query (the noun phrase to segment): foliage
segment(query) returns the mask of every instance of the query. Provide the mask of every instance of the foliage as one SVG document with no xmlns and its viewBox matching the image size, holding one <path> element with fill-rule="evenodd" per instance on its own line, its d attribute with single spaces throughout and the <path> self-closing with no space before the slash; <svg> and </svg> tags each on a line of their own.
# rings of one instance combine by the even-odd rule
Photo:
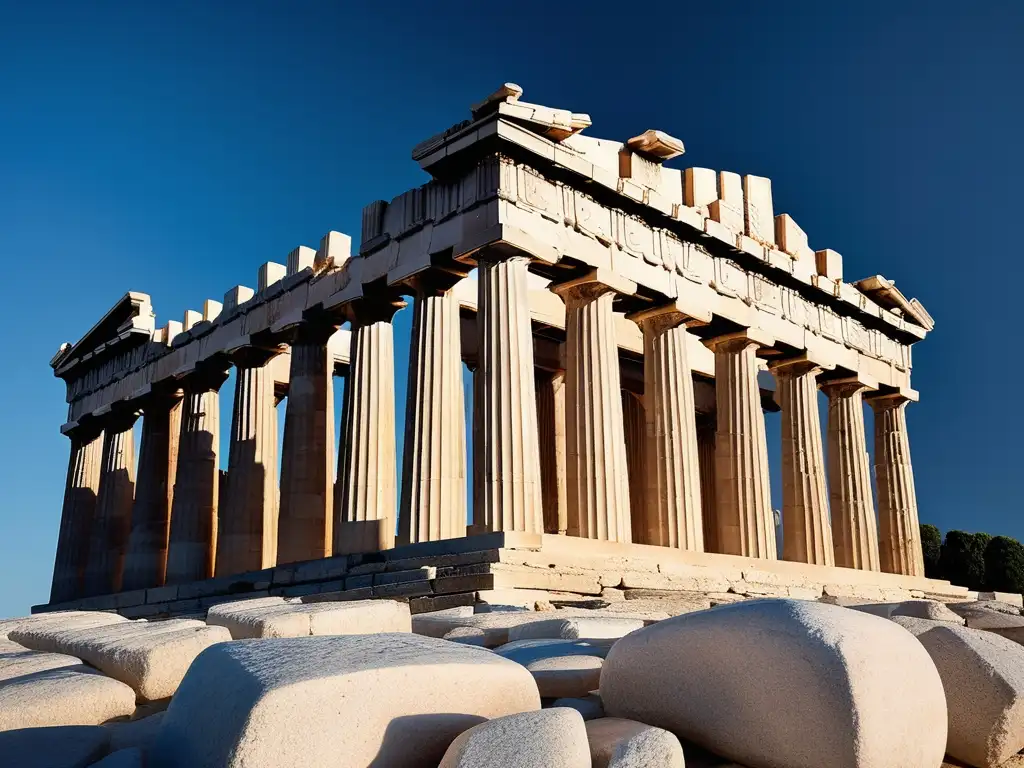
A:
<svg viewBox="0 0 1024 768">
<path fill-rule="evenodd" d="M 992 538 L 988 533 L 971 533 L 955 530 L 947 533 L 941 548 L 940 569 L 942 576 L 957 586 L 962 586 L 972 590 L 985 589 L 986 566 L 985 561 L 985 550 Z"/>
<path fill-rule="evenodd" d="M 923 551 L 925 572 L 925 577 L 936 579 L 941 578 L 940 561 L 942 538 L 940 531 L 936 526 L 923 523 L 920 527 L 920 532 Z"/>
<path fill-rule="evenodd" d="M 1004 536 L 995 536 L 987 545 L 984 554 L 986 581 L 987 587 L 991 590 L 1019 593 L 1024 592 L 1024 545 L 1014 539 Z"/>
</svg>

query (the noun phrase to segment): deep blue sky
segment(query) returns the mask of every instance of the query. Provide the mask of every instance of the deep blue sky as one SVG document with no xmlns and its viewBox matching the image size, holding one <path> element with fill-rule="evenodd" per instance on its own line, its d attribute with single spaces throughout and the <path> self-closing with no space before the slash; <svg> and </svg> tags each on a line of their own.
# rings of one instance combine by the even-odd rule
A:
<svg viewBox="0 0 1024 768">
<path fill-rule="evenodd" d="M 674 5 L 481 3 L 337 3 L 13 3 L 0 4 L 0 262 L 7 333 L 0 379 L 0 618 L 47 598 L 69 446 L 57 429 L 65 418 L 64 387 L 46 365 L 61 341 L 77 339 L 128 288 L 151 293 L 160 324 L 240 283 L 255 284 L 257 266 L 336 228 L 358 238 L 361 207 L 426 180 L 408 154 L 415 143 L 468 116 L 468 106 L 508 79 L 525 87 L 525 100 L 591 114 L 593 136 L 623 140 L 653 126 L 682 138 L 686 163 L 771 177 L 777 212 L 793 213 L 816 247 L 841 251 L 849 279 L 882 272 L 924 303 L 938 322 L 933 335 L 915 348 L 913 382 L 923 395 L 908 415 L 922 521 L 1024 538 L 1022 499 L 1019 322 L 1022 246 L 1019 199 L 1024 170 L 1022 84 L 1024 73 L 1024 4 L 939 2 L 830 4 L 748 3 Z"/>
</svg>

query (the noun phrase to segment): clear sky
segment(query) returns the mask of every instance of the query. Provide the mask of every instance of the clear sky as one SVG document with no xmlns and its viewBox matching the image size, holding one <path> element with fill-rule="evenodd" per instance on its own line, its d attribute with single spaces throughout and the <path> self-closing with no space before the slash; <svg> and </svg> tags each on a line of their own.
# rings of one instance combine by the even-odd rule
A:
<svg viewBox="0 0 1024 768">
<path fill-rule="evenodd" d="M 623 140 L 652 127 L 685 141 L 684 163 L 771 177 L 776 211 L 794 214 L 815 247 L 840 251 L 850 280 L 881 272 L 926 305 L 938 325 L 914 353 L 913 383 L 922 396 L 908 414 L 922 521 L 1024 538 L 1022 498 L 1019 322 L 1022 246 L 1019 198 L 1024 173 L 1022 79 L 1024 75 L 1024 5 L 1017 2 L 809 3 L 647 4 L 458 3 L 22 3 L 0 0 L 0 268 L 6 336 L 0 375 L 0 618 L 47 600 L 69 445 L 57 430 L 66 417 L 63 386 L 47 365 L 61 341 L 76 341 L 126 289 L 149 292 L 161 324 L 240 283 L 254 285 L 258 266 L 337 228 L 358 239 L 361 207 L 426 181 L 409 154 L 414 144 L 468 116 L 468 106 L 507 80 L 524 86 L 525 100 L 591 114 L 593 136 Z M 399 315 L 399 367 L 403 372 L 409 321 Z M 777 467 L 777 417 L 769 417 L 769 438 Z"/>
</svg>

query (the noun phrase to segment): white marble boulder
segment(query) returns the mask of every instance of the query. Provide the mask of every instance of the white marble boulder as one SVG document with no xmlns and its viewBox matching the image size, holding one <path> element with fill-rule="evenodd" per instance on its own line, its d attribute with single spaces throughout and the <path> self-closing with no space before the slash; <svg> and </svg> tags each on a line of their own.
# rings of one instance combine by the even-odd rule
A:
<svg viewBox="0 0 1024 768">
<path fill-rule="evenodd" d="M 117 614 L 95 611 L 59 611 L 0 620 L 0 640 L 8 639 L 10 633 L 16 630 L 47 627 L 84 628 L 129 622 L 127 619 Z"/>
<path fill-rule="evenodd" d="M 10 639 L 32 649 L 69 654 L 78 657 L 110 676 L 131 686 L 142 700 L 155 700 L 171 696 L 194 658 L 204 649 L 213 644 L 231 639 L 229 632 L 222 627 L 210 627 L 199 621 L 176 619 L 159 622 L 134 621 L 87 628 L 58 626 L 21 628 L 10 633 Z"/>
<path fill-rule="evenodd" d="M 554 639 L 617 639 L 646 625 L 641 619 L 572 617 L 573 618 L 558 618 L 524 623 L 510 628 L 508 633 L 509 641 L 549 638 Z"/>
<path fill-rule="evenodd" d="M 209 648 L 196 659 L 171 702 L 149 756 L 149 768 L 274 768 L 293 765 L 305 768 L 351 768 L 370 765 L 435 768 L 454 737 L 480 722 L 509 714 L 540 709 L 540 700 L 534 680 L 523 667 L 482 649 L 404 633 L 254 640 L 220 644 Z"/>
<path fill-rule="evenodd" d="M 35 651 L 30 650 L 9 641 L 2 641 L 0 648 L 0 686 L 5 681 L 48 670 L 81 665 L 81 660 L 76 657 L 64 654 Z"/>
<path fill-rule="evenodd" d="M 962 626 L 965 624 L 965 620 L 954 612 L 941 602 L 933 600 L 917 599 L 904 601 L 894 605 L 889 617 L 905 616 L 935 621 L 940 621 Z"/>
<path fill-rule="evenodd" d="M 272 598 L 226 603 L 211 607 L 207 615 L 206 624 L 228 628 L 233 639 L 272 637 L 299 637 L 325 635 L 373 634 L 383 632 L 411 632 L 410 610 L 407 604 L 391 600 L 371 600 L 328 602 L 306 604 L 284 600 Z"/>
<path fill-rule="evenodd" d="M 979 603 L 960 603 L 958 604 L 947 604 L 950 610 L 964 619 L 968 628 L 983 630 L 997 634 L 1024 645 L 1024 617 L 991 609 Z"/>
<path fill-rule="evenodd" d="M 0 683 L 0 731 L 47 726 L 89 726 L 98 725 L 112 719 L 131 715 L 136 707 L 136 694 L 128 685 L 108 677 L 84 665 L 78 665 L 41 671 Z"/>
<path fill-rule="evenodd" d="M 1000 765 L 1024 748 L 1024 649 L 1016 642 L 989 632 L 935 622 L 918 621 L 911 625 L 900 620 L 918 639 L 932 658 L 942 681 L 947 701 L 948 719 L 947 754 L 969 765 L 984 768 Z"/>
<path fill-rule="evenodd" d="M 109 746 L 109 736 L 103 728 L 95 726 L 61 726 L 57 727 L 39 727 L 0 732 L 0 764 L 6 768 L 87 768 L 108 753 Z"/>
<path fill-rule="evenodd" d="M 543 710 L 509 715 L 478 724 L 460 734 L 449 746 L 438 768 L 591 768 L 590 753 L 583 719 L 575 709 L 552 708 Z"/>
<path fill-rule="evenodd" d="M 606 714 L 659 727 L 750 768 L 882 768 L 934 768 L 941 763 L 946 743 L 946 705 L 941 680 L 927 652 L 913 636 L 888 620 L 828 604 L 782 599 L 743 602 L 669 619 L 623 637 L 611 649 L 602 672 L 600 691 Z"/>
<path fill-rule="evenodd" d="M 612 641 L 580 641 L 560 639 L 531 639 L 510 642 L 494 649 L 494 653 L 524 666 L 534 678 L 541 697 L 546 698 L 579 697 L 585 696 L 591 691 L 598 689 L 604 660 Z"/>
<path fill-rule="evenodd" d="M 616 718 L 600 718 L 585 723 L 593 768 L 684 768 L 684 753 L 678 738 L 668 731 L 631 720 Z"/>
</svg>

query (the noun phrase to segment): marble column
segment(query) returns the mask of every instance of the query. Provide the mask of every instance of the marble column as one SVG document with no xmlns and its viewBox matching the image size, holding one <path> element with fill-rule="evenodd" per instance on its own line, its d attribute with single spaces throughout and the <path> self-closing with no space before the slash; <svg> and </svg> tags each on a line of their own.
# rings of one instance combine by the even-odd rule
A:
<svg viewBox="0 0 1024 768">
<path fill-rule="evenodd" d="M 524 255 L 504 258 L 492 250 L 480 253 L 477 279 L 480 394 L 481 443 L 474 448 L 481 453 L 483 476 L 480 513 L 475 515 L 485 530 L 496 531 L 512 530 L 541 533 L 544 527 L 534 368 L 534 353 L 527 280 L 530 258 Z"/>
<path fill-rule="evenodd" d="M 568 535 L 622 542 L 631 541 L 630 506 L 618 352 L 613 305 L 615 291 L 629 293 L 636 289 L 632 284 L 615 285 L 622 279 L 596 271 L 586 276 L 551 288 L 564 299 L 566 307 L 566 411 L 568 490 Z"/>
<path fill-rule="evenodd" d="M 98 429 L 80 428 L 69 435 L 71 447 L 50 596 L 50 603 L 77 599 L 83 595 L 83 578 L 89 552 L 89 538 L 94 519 L 100 475 L 103 441 L 102 433 Z"/>
<path fill-rule="evenodd" d="M 875 396 L 867 399 L 874 411 L 875 468 L 878 499 L 880 567 L 884 572 L 923 577 L 925 573 L 918 510 L 906 420 L 906 404 L 912 400 L 902 393 Z"/>
<path fill-rule="evenodd" d="M 276 563 L 278 514 L 278 419 L 275 405 L 273 371 L 268 364 L 277 352 L 247 347 L 235 356 L 235 388 L 230 436 L 228 468 L 218 512 L 216 575 L 223 576 L 272 567 Z"/>
<path fill-rule="evenodd" d="M 459 304 L 451 289 L 452 281 L 430 282 L 433 278 L 428 276 L 416 281 L 408 378 L 402 486 L 398 541 L 402 544 L 462 537 L 466 534 L 467 516 L 465 412 Z"/>
<path fill-rule="evenodd" d="M 637 543 L 650 543 L 648 533 L 648 521 L 646 505 L 647 465 L 645 461 L 647 433 L 645 408 L 640 396 L 627 390 L 622 390 L 621 395 L 630 505 L 631 541 Z"/>
<path fill-rule="evenodd" d="M 138 414 L 133 411 L 106 416 L 100 473 L 94 521 L 89 536 L 89 552 L 84 578 L 84 594 L 88 596 L 114 593 L 121 590 L 124 561 L 130 529 L 135 487 L 135 457 L 133 428 Z"/>
<path fill-rule="evenodd" d="M 217 537 L 220 475 L 218 464 L 219 438 L 219 389 L 228 374 L 221 370 L 195 372 L 183 381 L 184 392 L 178 446 L 178 457 L 173 496 L 165 582 L 174 584 L 209 578 L 214 575 Z"/>
<path fill-rule="evenodd" d="M 704 549 L 695 405 L 692 374 L 688 357 L 688 333 L 685 323 L 689 317 L 672 305 L 651 309 L 630 317 L 642 327 L 644 335 L 644 367 L 646 414 L 646 524 L 642 543 L 699 551 Z"/>
<path fill-rule="evenodd" d="M 397 496 L 395 420 L 395 370 L 392 317 L 405 303 L 383 303 L 361 308 L 352 318 L 350 364 L 346 379 L 341 442 L 335 499 L 337 504 L 333 550 L 335 554 L 370 551 L 394 547 L 397 507 Z"/>
<path fill-rule="evenodd" d="M 779 361 L 771 366 L 777 382 L 776 398 L 781 408 L 782 433 L 783 559 L 819 565 L 834 565 L 834 556 L 818 401 L 817 375 L 822 371 L 821 367 L 805 358 Z"/>
<path fill-rule="evenodd" d="M 331 554 L 333 541 L 335 439 L 333 382 L 334 362 L 326 344 L 337 328 L 330 322 L 308 321 L 297 327 L 291 347 L 290 378 L 282 449 L 277 564 L 324 558 Z"/>
<path fill-rule="evenodd" d="M 544 532 L 552 534 L 566 534 L 568 520 L 566 452 L 565 371 L 538 371 L 535 380 L 537 397 L 538 426 L 541 472 L 542 500 L 544 520 Z"/>
<path fill-rule="evenodd" d="M 821 385 L 829 399 L 828 414 L 828 476 L 829 498 L 832 515 L 835 565 L 873 571 L 879 570 L 878 534 L 872 497 L 869 463 L 866 445 L 863 404 L 863 392 L 870 387 L 870 383 L 854 378 L 827 381 Z"/>
<path fill-rule="evenodd" d="M 130 590 L 161 586 L 165 583 L 167 555 L 174 485 L 176 476 L 182 405 L 182 392 L 150 395 L 143 403 L 143 420 L 135 501 L 132 512 L 132 524 L 124 570 L 123 589 Z"/>
<path fill-rule="evenodd" d="M 723 553 L 773 560 L 777 558 L 774 515 L 771 506 L 765 426 L 757 377 L 758 369 L 756 351 L 759 346 L 770 346 L 774 340 L 762 336 L 753 328 L 706 341 L 715 354 L 717 428 L 715 462 L 717 515 L 718 519 L 718 550 Z"/>
<path fill-rule="evenodd" d="M 699 471 L 700 471 L 702 526 L 704 537 L 704 551 L 716 553 L 721 551 L 718 546 L 718 525 L 716 503 L 715 445 L 716 421 L 714 414 L 699 414 L 697 421 L 697 442 Z"/>
</svg>

